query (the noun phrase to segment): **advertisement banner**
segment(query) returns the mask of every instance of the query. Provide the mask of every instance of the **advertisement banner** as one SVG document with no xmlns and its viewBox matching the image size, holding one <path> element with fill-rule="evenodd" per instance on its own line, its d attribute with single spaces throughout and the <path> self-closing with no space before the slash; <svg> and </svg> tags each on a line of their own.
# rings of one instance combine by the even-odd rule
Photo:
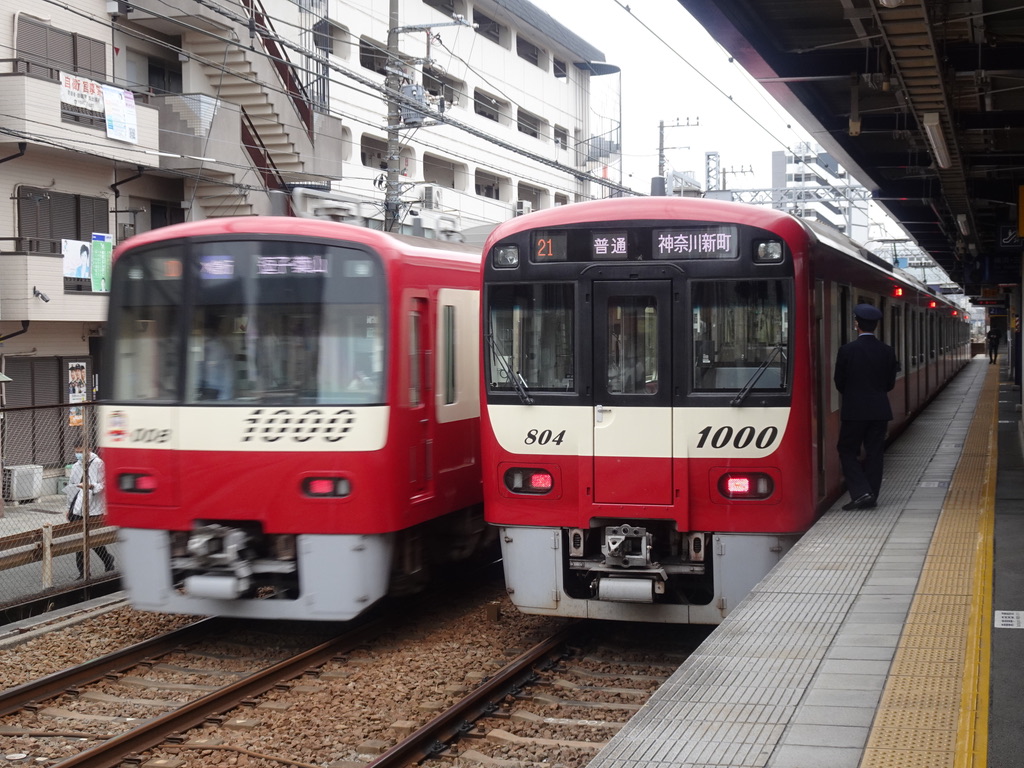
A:
<svg viewBox="0 0 1024 768">
<path fill-rule="evenodd" d="M 92 249 L 91 272 L 90 270 L 91 287 L 94 292 L 105 292 L 109 290 L 112 262 L 112 254 L 114 238 L 112 234 L 104 233 L 92 233 Z"/>
</svg>

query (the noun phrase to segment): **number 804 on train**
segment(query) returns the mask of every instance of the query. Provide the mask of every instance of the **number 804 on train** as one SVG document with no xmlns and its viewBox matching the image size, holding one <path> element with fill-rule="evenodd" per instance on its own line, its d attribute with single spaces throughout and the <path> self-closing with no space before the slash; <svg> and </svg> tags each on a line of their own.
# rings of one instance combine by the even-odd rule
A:
<svg viewBox="0 0 1024 768">
<path fill-rule="evenodd" d="M 854 335 L 853 306 L 870 303 L 884 312 L 878 335 L 895 349 L 902 368 L 893 391 L 890 436 L 896 434 L 965 363 L 969 350 L 969 326 L 954 305 L 840 234 L 771 209 L 703 199 L 639 198 L 576 204 L 517 218 L 495 229 L 485 246 L 483 276 L 483 457 L 486 519 L 500 528 L 507 584 L 513 602 L 524 612 L 596 618 L 710 624 L 719 623 L 844 490 L 836 450 L 840 401 L 831 379 L 835 352 Z"/>
</svg>

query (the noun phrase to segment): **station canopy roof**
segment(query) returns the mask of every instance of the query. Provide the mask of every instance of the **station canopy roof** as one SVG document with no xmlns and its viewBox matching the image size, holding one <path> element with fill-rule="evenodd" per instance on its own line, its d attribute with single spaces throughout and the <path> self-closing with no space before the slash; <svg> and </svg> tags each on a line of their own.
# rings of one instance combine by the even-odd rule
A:
<svg viewBox="0 0 1024 768">
<path fill-rule="evenodd" d="M 964 2 L 918 0 L 678 0 L 846 170 L 871 191 L 876 200 L 969 295 L 980 295 L 983 289 L 1019 282 L 1023 245 L 1018 232 L 1018 207 L 1024 184 L 1024 2 L 1020 0 L 968 0 Z"/>
</svg>

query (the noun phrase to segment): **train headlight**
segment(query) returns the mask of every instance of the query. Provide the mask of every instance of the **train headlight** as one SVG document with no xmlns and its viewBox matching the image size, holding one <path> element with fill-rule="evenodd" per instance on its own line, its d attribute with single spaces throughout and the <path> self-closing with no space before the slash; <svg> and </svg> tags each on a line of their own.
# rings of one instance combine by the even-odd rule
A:
<svg viewBox="0 0 1024 768">
<path fill-rule="evenodd" d="M 768 474 L 753 472 L 744 472 L 742 473 L 728 473 L 721 476 L 718 482 L 718 489 L 721 495 L 729 499 L 764 499 L 770 497 L 774 490 L 774 482 Z"/>
<path fill-rule="evenodd" d="M 303 479 L 302 487 L 303 493 L 308 496 L 318 498 L 333 498 L 346 497 L 351 494 L 351 484 L 348 478 L 324 477 L 312 477 Z"/>
<path fill-rule="evenodd" d="M 519 253 L 518 246 L 514 245 L 499 245 L 493 249 L 492 263 L 495 268 L 500 269 L 509 269 L 519 267 Z"/>
<path fill-rule="evenodd" d="M 538 495 L 550 493 L 554 487 L 554 479 L 551 473 L 544 469 L 518 468 L 507 469 L 504 475 L 504 482 L 507 489 L 513 493 Z"/>
<path fill-rule="evenodd" d="M 784 253 L 783 242 L 774 240 L 768 240 L 759 242 L 755 244 L 754 255 L 753 259 L 755 263 L 780 263 L 783 259 Z"/>
</svg>

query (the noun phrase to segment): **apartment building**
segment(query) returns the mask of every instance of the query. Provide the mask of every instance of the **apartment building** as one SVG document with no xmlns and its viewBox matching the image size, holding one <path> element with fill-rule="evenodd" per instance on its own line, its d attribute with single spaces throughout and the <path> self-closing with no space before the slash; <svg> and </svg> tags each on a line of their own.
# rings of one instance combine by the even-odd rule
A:
<svg viewBox="0 0 1024 768">
<path fill-rule="evenodd" d="M 67 403 L 83 370 L 91 398 L 99 371 L 111 249 L 135 232 L 206 217 L 279 213 L 318 214 L 370 226 L 474 242 L 497 223 L 517 214 L 617 192 L 606 176 L 619 147 L 619 116 L 593 106 L 597 93 L 618 88 L 617 68 L 604 62 L 603 54 L 526 0 L 146 0 L 40 0 L 31 4 L 0 0 L 0 40 L 8 54 L 0 64 L 0 188 L 10 201 L 0 215 L 0 367 L 4 406 Z"/>
<path fill-rule="evenodd" d="M 833 157 L 815 145 L 801 142 L 792 152 L 777 151 L 772 153 L 772 184 L 773 206 L 799 217 L 819 222 L 842 232 L 857 242 L 864 243 L 869 239 L 869 211 L 870 193 L 850 176 Z"/>
</svg>

